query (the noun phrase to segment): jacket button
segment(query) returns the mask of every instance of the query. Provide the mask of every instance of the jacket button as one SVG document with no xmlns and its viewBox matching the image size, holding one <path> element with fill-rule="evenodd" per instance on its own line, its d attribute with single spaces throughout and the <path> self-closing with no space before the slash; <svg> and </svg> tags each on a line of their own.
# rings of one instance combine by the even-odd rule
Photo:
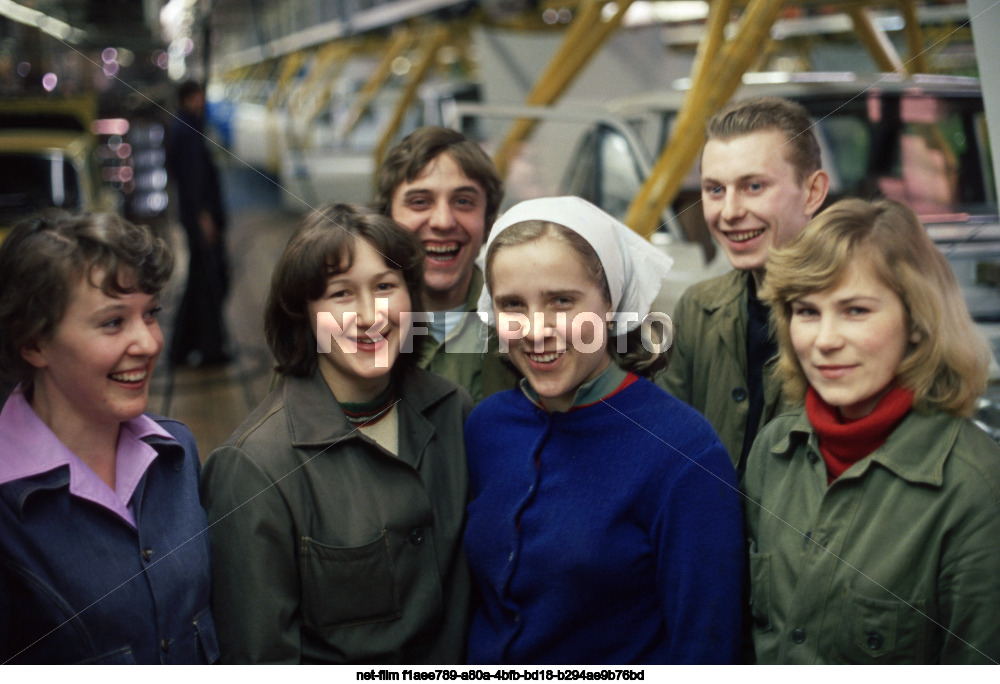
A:
<svg viewBox="0 0 1000 684">
<path fill-rule="evenodd" d="M 733 389 L 731 394 L 734 401 L 738 402 L 742 402 L 746 400 L 748 396 L 746 389 L 742 387 L 738 387 Z"/>
<path fill-rule="evenodd" d="M 884 638 L 880 633 L 876 632 L 870 632 L 868 635 L 868 639 L 867 643 L 870 650 L 876 651 L 881 649 L 884 643 Z"/>
<path fill-rule="evenodd" d="M 162 638 L 160 644 L 161 649 L 164 653 L 168 653 L 170 649 L 170 640 L 167 638 Z"/>
<path fill-rule="evenodd" d="M 816 464 L 818 460 L 818 456 L 810 449 L 807 453 L 807 460 L 812 464 Z"/>
<path fill-rule="evenodd" d="M 153 550 L 149 548 L 141 550 L 141 554 L 144 561 L 150 562 L 153 556 Z"/>
<path fill-rule="evenodd" d="M 791 636 L 794 643 L 798 644 L 802 644 L 805 640 L 805 630 L 801 628 L 797 628 L 792 631 Z"/>
<path fill-rule="evenodd" d="M 414 528 L 410 533 L 408 539 L 411 544 L 416 546 L 422 544 L 425 538 L 423 528 Z"/>
</svg>

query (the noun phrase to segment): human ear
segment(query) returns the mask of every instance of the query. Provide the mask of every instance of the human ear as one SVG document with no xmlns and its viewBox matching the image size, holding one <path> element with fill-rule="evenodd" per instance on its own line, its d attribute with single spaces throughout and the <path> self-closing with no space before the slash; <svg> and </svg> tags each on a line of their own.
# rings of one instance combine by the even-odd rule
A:
<svg viewBox="0 0 1000 684">
<path fill-rule="evenodd" d="M 824 170 L 820 169 L 811 174 L 804 182 L 804 187 L 807 191 L 806 200 L 804 208 L 806 215 L 811 216 L 815 214 L 822 205 L 826 198 L 829 190 L 830 182 L 829 176 Z"/>
<path fill-rule="evenodd" d="M 21 357 L 31 365 L 36 368 L 41 369 L 48 365 L 46 356 L 42 347 L 37 340 L 33 340 L 22 347 L 20 351 Z"/>
</svg>

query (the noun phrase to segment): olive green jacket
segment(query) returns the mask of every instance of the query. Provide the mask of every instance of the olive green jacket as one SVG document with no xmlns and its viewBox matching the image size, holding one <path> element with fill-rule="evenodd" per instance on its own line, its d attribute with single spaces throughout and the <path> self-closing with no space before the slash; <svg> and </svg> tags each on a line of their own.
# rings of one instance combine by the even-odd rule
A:
<svg viewBox="0 0 1000 684">
<path fill-rule="evenodd" d="M 853 466 L 827 487 L 827 474 L 814 432 L 803 410 L 774 419 L 757 438 L 750 452 L 744 482 L 749 541 L 754 650 L 759 663 L 984 663 L 1000 661 L 1000 446 L 970 422 L 937 412 L 926 415 L 911 411 L 882 447 Z"/>
<path fill-rule="evenodd" d="M 495 335 L 490 336 L 488 327 L 477 314 L 478 301 L 485 282 L 480 268 L 475 267 L 462 319 L 443 343 L 429 334 L 420 336 L 415 344 L 420 344 L 418 366 L 443 376 L 467 390 L 473 399 L 477 403 L 490 394 L 515 387 L 519 377 L 510 367 L 502 362 L 498 353 Z"/>
<path fill-rule="evenodd" d="M 734 466 L 739 467 L 749 411 L 746 350 L 747 336 L 747 299 L 749 271 L 734 271 L 693 285 L 683 294 L 674 312 L 675 337 L 669 366 L 655 378 L 657 384 L 703 414 L 716 431 L 729 454 Z M 761 414 L 760 425 L 764 425 L 787 406 L 781 401 L 780 382 L 771 375 L 776 358 L 765 364 L 763 374 L 765 405 Z"/>
<path fill-rule="evenodd" d="M 467 394 L 452 383 L 416 368 L 402 378 L 397 405 L 399 454 L 395 457 L 351 425 L 319 373 L 308 379 L 286 378 L 205 463 L 200 494 L 209 518 L 213 571 L 213 608 L 223 663 L 464 663 L 466 635 L 470 617 L 471 582 L 461 542 L 468 493 L 463 424 L 472 404 Z"/>
</svg>

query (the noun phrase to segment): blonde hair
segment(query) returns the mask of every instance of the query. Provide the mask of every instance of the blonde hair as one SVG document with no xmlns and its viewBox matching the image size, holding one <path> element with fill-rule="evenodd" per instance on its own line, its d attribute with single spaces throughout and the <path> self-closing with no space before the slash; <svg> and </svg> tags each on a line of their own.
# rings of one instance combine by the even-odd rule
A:
<svg viewBox="0 0 1000 684">
<path fill-rule="evenodd" d="M 810 221 L 791 243 L 769 254 L 766 279 L 759 296 L 771 306 L 771 324 L 778 334 L 779 358 L 776 370 L 786 395 L 793 400 L 802 400 L 809 385 L 792 346 L 790 336 L 791 303 L 798 298 L 836 286 L 853 260 L 867 259 L 879 279 L 899 296 L 905 307 L 909 328 L 915 335 L 897 371 L 895 382 L 914 391 L 914 404 L 919 410 L 935 409 L 955 415 L 968 415 L 985 388 L 988 374 L 989 350 L 971 319 L 952 270 L 942 253 L 935 247 L 915 213 L 902 204 L 886 200 L 871 202 L 849 198 L 836 203 Z"/>
<path fill-rule="evenodd" d="M 588 274 L 600 290 L 609 308 L 612 306 L 610 289 L 604 269 L 597 253 L 587 240 L 574 230 L 557 223 L 539 220 L 528 220 L 510 226 L 497 235 L 488 248 L 485 260 L 485 279 L 489 290 L 493 292 L 492 266 L 497 252 L 502 248 L 524 244 L 549 236 L 567 244 L 579 255 Z M 666 333 L 652 326 L 650 332 L 655 351 L 649 351 L 643 343 L 641 327 L 638 327 L 626 334 L 626 351 L 619 354 L 613 330 L 607 348 L 612 360 L 625 370 L 650 378 L 669 363 L 670 349 L 660 350 L 662 338 Z"/>
</svg>

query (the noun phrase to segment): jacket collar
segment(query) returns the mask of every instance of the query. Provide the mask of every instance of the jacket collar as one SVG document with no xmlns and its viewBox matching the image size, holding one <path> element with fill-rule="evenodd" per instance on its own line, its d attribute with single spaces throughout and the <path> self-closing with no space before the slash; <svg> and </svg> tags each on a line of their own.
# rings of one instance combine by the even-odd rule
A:
<svg viewBox="0 0 1000 684">
<path fill-rule="evenodd" d="M 908 482 L 938 487 L 942 485 L 945 462 L 956 440 L 962 423 L 960 419 L 939 411 L 922 413 L 913 408 L 881 447 L 853 466 L 838 479 L 842 480 L 860 478 L 876 463 Z M 808 443 L 807 447 L 819 455 L 818 439 L 802 408 L 797 415 L 788 435 L 774 446 L 770 452 L 776 456 L 790 458 L 799 444 Z"/>
<path fill-rule="evenodd" d="M 484 274 L 478 266 L 474 266 L 469 288 L 465 304 L 465 311 L 470 312 L 476 312 L 478 309 L 478 304 L 484 285 Z"/>
<path fill-rule="evenodd" d="M 748 290 L 748 280 L 751 276 L 751 271 L 733 270 L 719 277 L 719 286 L 716 292 L 717 296 L 703 302 L 702 307 L 706 314 L 713 314 L 720 310 L 725 310 L 735 305 L 741 310 L 745 308 L 744 299 Z M 745 314 L 740 314 L 741 318 L 745 318 Z"/>
<path fill-rule="evenodd" d="M 357 427 L 349 422 L 338 402 L 319 372 L 315 372 L 312 376 L 305 378 L 285 377 L 282 390 L 292 447 L 326 447 L 350 439 L 368 440 Z M 399 435 L 407 437 L 399 442 L 399 458 L 417 468 L 424 450 L 435 433 L 434 424 L 423 415 L 426 411 L 456 391 L 456 386 L 427 372 L 412 369 L 404 372 L 401 378 L 396 407 L 400 420 Z"/>
</svg>

